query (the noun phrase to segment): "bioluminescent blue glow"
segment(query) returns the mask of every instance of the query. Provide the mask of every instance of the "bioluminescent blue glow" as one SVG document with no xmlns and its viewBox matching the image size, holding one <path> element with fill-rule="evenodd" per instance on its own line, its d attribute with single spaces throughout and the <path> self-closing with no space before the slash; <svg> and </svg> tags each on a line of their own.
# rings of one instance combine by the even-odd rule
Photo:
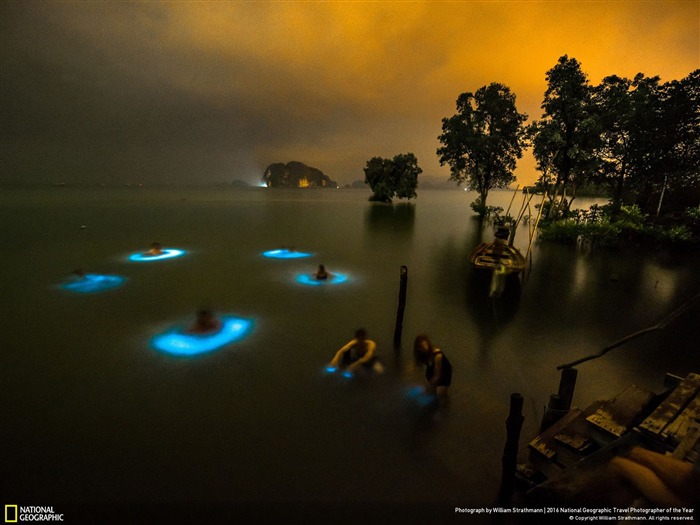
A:
<svg viewBox="0 0 700 525">
<path fill-rule="evenodd" d="M 250 333 L 254 324 L 253 320 L 232 316 L 221 316 L 222 327 L 219 331 L 209 334 L 195 334 L 185 332 L 180 326 L 152 338 L 151 347 L 171 355 L 182 356 L 192 356 L 210 352 L 242 339 Z"/>
<path fill-rule="evenodd" d="M 436 395 L 431 393 L 427 392 L 425 388 L 421 386 L 414 386 L 406 389 L 406 398 L 418 406 L 422 408 L 428 407 L 438 403 L 438 399 Z"/>
<path fill-rule="evenodd" d="M 315 278 L 314 274 L 298 274 L 295 281 L 301 284 L 315 286 L 322 285 L 331 285 L 340 284 L 345 282 L 349 280 L 348 275 L 341 273 L 333 273 L 326 279 L 320 280 Z"/>
<path fill-rule="evenodd" d="M 274 250 L 270 250 L 263 252 L 262 256 L 270 258 L 287 259 L 304 258 L 309 257 L 313 255 L 312 253 L 302 252 L 292 250 L 284 249 L 276 249 Z"/>
<path fill-rule="evenodd" d="M 131 254 L 128 259 L 135 262 L 146 262 L 155 261 L 172 258 L 178 257 L 183 255 L 187 252 L 185 250 L 169 248 L 167 249 L 163 249 L 161 254 L 155 255 L 151 255 L 147 253 L 140 252 Z"/>
<path fill-rule="evenodd" d="M 324 372 L 329 375 L 334 375 L 349 379 L 354 377 L 354 372 L 334 366 L 329 365 L 324 368 Z"/>
<path fill-rule="evenodd" d="M 122 285 L 126 280 L 126 278 L 118 275 L 86 274 L 76 280 L 62 284 L 61 288 L 72 292 L 81 293 L 94 293 L 116 288 Z"/>
</svg>

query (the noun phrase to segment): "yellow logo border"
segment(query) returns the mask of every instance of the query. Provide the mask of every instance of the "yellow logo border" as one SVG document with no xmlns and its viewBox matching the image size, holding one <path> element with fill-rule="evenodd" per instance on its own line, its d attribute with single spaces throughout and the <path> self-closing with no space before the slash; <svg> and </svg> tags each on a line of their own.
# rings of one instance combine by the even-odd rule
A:
<svg viewBox="0 0 700 525">
<path fill-rule="evenodd" d="M 5 523 L 17 523 L 18 521 L 18 505 L 5 505 L 5 513 L 4 517 L 5 519 Z M 9 509 L 14 509 L 14 519 L 9 519 L 8 512 Z"/>
</svg>

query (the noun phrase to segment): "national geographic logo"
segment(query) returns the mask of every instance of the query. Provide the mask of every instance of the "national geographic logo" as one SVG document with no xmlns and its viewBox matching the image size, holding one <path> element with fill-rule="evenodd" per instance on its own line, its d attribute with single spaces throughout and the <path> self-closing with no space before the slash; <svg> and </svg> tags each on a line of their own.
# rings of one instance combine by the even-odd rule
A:
<svg viewBox="0 0 700 525">
<path fill-rule="evenodd" d="M 44 522 L 64 522 L 64 515 L 59 513 L 55 512 L 52 506 L 31 506 L 5 505 L 5 523 Z"/>
</svg>

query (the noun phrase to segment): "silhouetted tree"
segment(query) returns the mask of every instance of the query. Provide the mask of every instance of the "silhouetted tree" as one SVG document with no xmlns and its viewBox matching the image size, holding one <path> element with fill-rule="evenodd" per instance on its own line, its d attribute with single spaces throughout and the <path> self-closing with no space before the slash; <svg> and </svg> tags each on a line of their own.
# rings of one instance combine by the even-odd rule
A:
<svg viewBox="0 0 700 525">
<path fill-rule="evenodd" d="M 594 153 L 598 161 L 597 165 L 598 175 L 612 186 L 612 215 L 616 216 L 621 206 L 625 183 L 634 173 L 633 155 L 636 145 L 633 128 L 636 115 L 633 107 L 632 84 L 630 80 L 613 75 L 603 79 L 602 83 L 594 88 L 593 100 L 598 117 L 600 141 Z"/>
<path fill-rule="evenodd" d="M 379 157 L 374 157 L 368 161 L 364 169 L 365 175 L 365 183 L 369 185 L 373 193 L 369 200 L 375 201 L 390 202 L 393 197 L 410 199 L 416 197 L 417 180 L 418 176 L 422 172 L 414 153 L 397 154 L 393 159 L 386 159 Z"/>
<path fill-rule="evenodd" d="M 546 73 L 548 85 L 542 106 L 544 113 L 542 119 L 528 126 L 533 145 L 533 152 L 538 168 L 555 186 L 555 193 L 568 187 L 572 193 L 572 201 L 575 196 L 576 186 L 585 181 L 587 175 L 593 170 L 596 160 L 593 152 L 599 139 L 598 124 L 591 100 L 592 90 L 577 60 L 564 55 L 560 57 L 557 64 Z M 565 206 L 571 204 L 561 200 Z"/>
<path fill-rule="evenodd" d="M 658 77 L 646 77 L 640 73 L 632 81 L 615 76 L 606 77 L 594 90 L 593 98 L 598 117 L 600 141 L 595 151 L 598 177 L 612 186 L 612 215 L 616 215 L 622 204 L 639 204 L 646 213 L 652 214 L 658 211 L 665 194 L 670 194 L 678 203 L 678 211 L 697 202 L 700 185 L 700 142 L 698 132 L 700 128 L 700 70 L 681 80 L 660 85 Z M 694 193 L 695 198 L 681 198 Z"/>
<path fill-rule="evenodd" d="M 482 215 L 486 213 L 486 202 L 489 190 L 508 186 L 515 178 L 513 173 L 517 159 L 521 157 L 524 144 L 524 135 L 523 124 L 528 116 L 518 112 L 515 103 L 515 96 L 506 85 L 496 83 L 492 83 L 479 89 L 473 94 L 469 92 L 459 95 L 456 103 L 457 113 L 451 117 L 442 119 L 442 134 L 438 137 L 443 146 L 436 151 L 441 165 L 448 164 L 451 170 L 450 178 L 459 184 L 465 183 L 469 189 L 478 191 L 479 197 L 475 208 Z"/>
</svg>

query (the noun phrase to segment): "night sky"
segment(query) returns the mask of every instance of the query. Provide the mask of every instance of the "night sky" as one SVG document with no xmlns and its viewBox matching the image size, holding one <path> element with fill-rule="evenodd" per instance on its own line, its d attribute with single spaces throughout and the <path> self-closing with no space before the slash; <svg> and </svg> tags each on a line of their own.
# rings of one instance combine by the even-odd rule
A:
<svg viewBox="0 0 700 525">
<path fill-rule="evenodd" d="M 1 73 L 1 182 L 178 183 L 229 183 L 237 178 L 256 185 L 269 163 L 297 160 L 318 168 L 342 185 L 364 177 L 362 170 L 368 158 L 414 152 L 426 177 L 448 178 L 448 167 L 440 167 L 435 152 L 443 118 L 454 114 L 456 96 L 495 81 L 507 84 L 516 95 L 519 110 L 539 119 L 546 73 L 563 53 L 578 59 L 593 84 L 610 74 L 632 76 L 639 72 L 667 81 L 682 78 L 700 66 L 700 1 L 534 2 L 529 1 L 455 2 L 42 2 L 24 1 L 0 3 Z M 530 156 L 519 163 L 518 182 L 531 183 L 537 176 Z"/>
</svg>

